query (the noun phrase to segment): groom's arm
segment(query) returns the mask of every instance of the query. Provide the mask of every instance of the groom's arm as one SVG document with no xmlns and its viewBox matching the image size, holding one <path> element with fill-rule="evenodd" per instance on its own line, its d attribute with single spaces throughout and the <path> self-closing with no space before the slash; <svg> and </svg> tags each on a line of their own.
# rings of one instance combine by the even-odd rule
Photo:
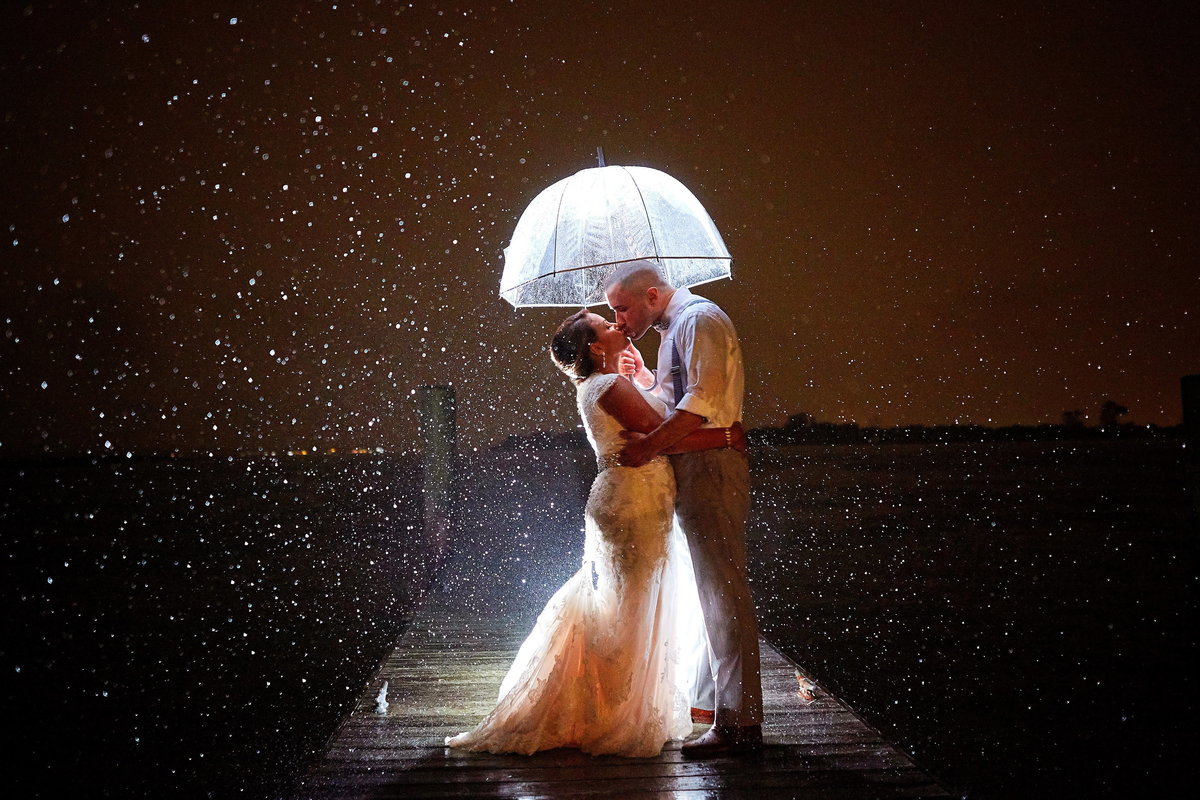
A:
<svg viewBox="0 0 1200 800">
<path fill-rule="evenodd" d="M 620 434 L 630 443 L 641 440 L 664 425 L 665 421 L 652 409 L 628 381 L 616 379 L 599 399 L 600 407 L 615 418 L 625 428 Z M 744 453 L 747 449 L 744 430 L 739 423 L 729 428 L 692 428 L 670 444 L 665 444 L 661 453 L 677 453 L 729 447 Z M 674 438 L 675 434 L 685 427 L 682 423 L 675 423 L 680 428 L 662 435 L 667 439 Z M 646 459 L 654 457 L 655 453 Z"/>
<path fill-rule="evenodd" d="M 619 460 L 622 465 L 634 467 L 641 466 L 668 449 L 701 426 L 706 418 L 684 410 L 677 409 L 656 428 L 644 437 L 628 443 L 621 452 Z"/>
</svg>

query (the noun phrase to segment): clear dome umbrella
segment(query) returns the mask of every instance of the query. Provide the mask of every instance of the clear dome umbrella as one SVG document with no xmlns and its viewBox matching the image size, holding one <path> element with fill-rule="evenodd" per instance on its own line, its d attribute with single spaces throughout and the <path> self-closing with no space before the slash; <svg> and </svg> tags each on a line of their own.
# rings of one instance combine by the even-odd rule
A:
<svg viewBox="0 0 1200 800">
<path fill-rule="evenodd" d="M 587 306 L 604 302 L 604 282 L 619 264 L 637 260 L 654 260 L 675 287 L 688 287 L 731 276 L 731 257 L 708 213 L 690 191 L 673 177 L 652 168 L 614 165 L 585 169 L 548 187 L 533 200 L 518 221 L 509 246 L 505 250 L 500 295 L 515 307 L 544 306 Z"/>
</svg>

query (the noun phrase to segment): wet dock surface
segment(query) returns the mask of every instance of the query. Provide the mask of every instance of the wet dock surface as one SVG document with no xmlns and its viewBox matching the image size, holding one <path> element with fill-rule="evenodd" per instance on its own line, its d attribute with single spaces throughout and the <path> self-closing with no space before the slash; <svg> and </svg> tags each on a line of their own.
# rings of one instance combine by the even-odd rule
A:
<svg viewBox="0 0 1200 800">
<path fill-rule="evenodd" d="M 424 609 L 363 690 L 354 710 L 341 724 L 323 757 L 302 780 L 296 798 L 574 797 L 587 796 L 646 797 L 817 797 L 840 798 L 944 797 L 947 792 L 837 698 L 817 687 L 811 701 L 803 697 L 796 667 L 763 640 L 764 752 L 753 756 L 695 761 L 682 759 L 677 741 L 655 758 L 594 757 L 564 748 L 528 756 L 502 756 L 449 750 L 442 745 L 445 737 L 473 727 L 493 705 L 500 682 L 528 628 L 527 614 L 480 615 L 436 599 Z M 377 712 L 377 698 L 385 680 L 388 685 L 386 714 Z"/>
</svg>

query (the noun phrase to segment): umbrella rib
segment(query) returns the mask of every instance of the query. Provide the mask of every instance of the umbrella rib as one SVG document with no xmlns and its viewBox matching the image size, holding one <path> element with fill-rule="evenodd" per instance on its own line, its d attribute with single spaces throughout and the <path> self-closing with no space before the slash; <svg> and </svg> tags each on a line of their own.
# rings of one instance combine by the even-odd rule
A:
<svg viewBox="0 0 1200 800">
<path fill-rule="evenodd" d="M 561 210 L 563 201 L 566 191 L 565 181 L 562 190 L 559 194 L 553 229 L 553 240 L 552 249 L 553 253 L 552 260 L 552 270 L 550 274 L 559 274 L 558 266 L 557 245 L 559 224 L 561 219 Z"/>
<path fill-rule="evenodd" d="M 661 260 L 654 230 L 652 224 L 651 226 L 647 205 L 640 187 L 630 171 L 622 166 L 621 169 L 624 170 L 633 184 L 643 208 L 646 219 L 647 229 L 650 235 L 652 243 L 652 247 L 655 254 L 654 259 Z"/>
</svg>

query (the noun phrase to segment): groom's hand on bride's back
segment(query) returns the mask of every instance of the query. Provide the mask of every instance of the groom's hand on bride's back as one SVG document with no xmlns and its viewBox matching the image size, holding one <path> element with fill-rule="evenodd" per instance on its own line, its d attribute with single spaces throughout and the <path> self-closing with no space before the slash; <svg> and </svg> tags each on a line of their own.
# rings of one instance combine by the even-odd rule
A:
<svg viewBox="0 0 1200 800">
<path fill-rule="evenodd" d="M 646 438 L 645 434 L 635 431 L 623 430 L 618 433 L 627 443 L 618 456 L 618 461 L 622 466 L 638 467 L 647 463 L 657 454 L 648 452 L 645 447 L 640 444 Z"/>
<path fill-rule="evenodd" d="M 748 452 L 748 442 L 743 425 L 740 421 L 736 421 L 730 428 L 730 447 L 735 450 L 744 454 Z"/>
</svg>

